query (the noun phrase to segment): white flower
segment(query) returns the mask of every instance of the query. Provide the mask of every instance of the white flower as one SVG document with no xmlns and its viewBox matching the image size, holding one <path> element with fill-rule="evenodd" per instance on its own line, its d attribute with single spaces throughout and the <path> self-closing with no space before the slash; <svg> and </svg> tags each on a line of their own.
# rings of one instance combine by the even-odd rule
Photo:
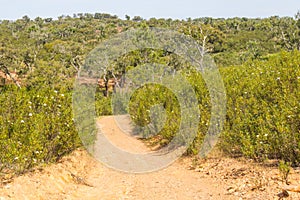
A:
<svg viewBox="0 0 300 200">
<path fill-rule="evenodd" d="M 56 93 L 58 93 L 58 91 L 56 90 L 53 91 Z"/>
<path fill-rule="evenodd" d="M 32 102 L 30 101 L 27 103 L 32 104 Z"/>
<path fill-rule="evenodd" d="M 47 106 L 46 102 L 45 104 L 44 102 L 43 106 Z"/>
<path fill-rule="evenodd" d="M 32 115 L 32 113 L 29 113 L 30 118 Z"/>
<path fill-rule="evenodd" d="M 21 120 L 21 123 L 24 123 L 24 120 Z"/>
<path fill-rule="evenodd" d="M 54 99 L 53 95 L 52 97 L 51 95 L 51 99 Z"/>
<path fill-rule="evenodd" d="M 267 134 L 263 135 L 266 137 L 269 135 Z"/>
<path fill-rule="evenodd" d="M 61 94 L 62 97 L 64 97 L 64 94 Z"/>
<path fill-rule="evenodd" d="M 18 160 L 19 158 L 20 157 L 15 157 L 14 160 Z"/>
<path fill-rule="evenodd" d="M 58 107 L 61 107 L 61 105 L 58 105 Z"/>
<path fill-rule="evenodd" d="M 29 106 L 30 110 L 32 107 L 33 106 Z"/>
<path fill-rule="evenodd" d="M 279 78 L 278 76 L 276 80 L 280 80 L 280 76 Z"/>
</svg>

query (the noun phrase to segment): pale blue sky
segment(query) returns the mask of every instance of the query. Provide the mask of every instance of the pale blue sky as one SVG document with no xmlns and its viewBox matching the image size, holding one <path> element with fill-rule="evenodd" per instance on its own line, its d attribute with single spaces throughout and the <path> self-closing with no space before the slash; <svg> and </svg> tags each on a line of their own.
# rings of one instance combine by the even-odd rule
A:
<svg viewBox="0 0 300 200">
<path fill-rule="evenodd" d="M 239 17 L 266 17 L 275 15 L 284 16 L 294 16 L 299 9 L 300 11 L 300 0 L 179 0 L 150 0 L 146 1 L 140 0 L 38 0 L 0 0 L 0 19 L 17 19 L 27 14 L 31 19 L 38 16 L 45 17 L 51 17 L 55 18 L 63 14 L 72 16 L 73 13 L 94 13 L 96 12 L 114 14 L 123 19 L 126 13 L 130 16 L 135 16 L 137 15 L 147 19 L 152 17 L 161 18 L 185 19 L 189 17 L 193 18 L 204 17 L 225 17 L 225 18 L 238 16 Z"/>
</svg>

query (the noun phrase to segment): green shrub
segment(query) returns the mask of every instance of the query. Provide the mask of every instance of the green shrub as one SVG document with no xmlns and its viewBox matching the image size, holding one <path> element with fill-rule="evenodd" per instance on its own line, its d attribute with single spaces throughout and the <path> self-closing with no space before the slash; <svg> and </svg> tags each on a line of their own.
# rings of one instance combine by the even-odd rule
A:
<svg viewBox="0 0 300 200">
<path fill-rule="evenodd" d="M 25 88 L 20 89 L 14 86 L 6 86 L 1 89 L 0 102 L 1 105 L 0 110 L 1 115 L 0 124 L 0 150 L 1 154 L 0 161 L 0 170 L 6 170 L 20 173 L 39 163 L 45 163 L 55 161 L 59 158 L 80 145 L 80 141 L 76 132 L 72 115 L 72 108 L 71 104 L 72 92 L 63 88 L 56 90 L 49 87 L 25 89 Z"/>
<path fill-rule="evenodd" d="M 300 161 L 300 95 L 300 54 L 297 50 L 291 53 L 283 52 L 277 55 L 269 56 L 265 61 L 250 61 L 241 66 L 222 68 L 220 69 L 226 89 L 227 97 L 227 112 L 225 125 L 219 144 L 225 152 L 243 155 L 260 161 L 266 159 L 280 159 L 297 165 Z M 130 104 L 131 108 L 130 112 L 137 124 L 142 125 L 150 123 L 149 109 L 152 105 L 162 103 L 166 109 L 167 117 L 166 123 L 164 127 L 158 134 L 160 138 L 167 139 L 168 142 L 172 139 L 180 121 L 180 109 L 176 103 L 176 99 L 172 93 L 163 88 L 155 86 L 148 86 L 139 89 L 131 100 Z M 201 75 L 193 71 L 186 71 L 185 75 L 195 90 L 198 100 L 201 116 L 198 129 L 198 135 L 187 152 L 197 154 L 207 130 L 210 118 L 210 97 Z M 141 134 L 147 135 L 149 131 Z M 162 121 L 158 117 L 156 121 Z"/>
<path fill-rule="evenodd" d="M 289 185 L 288 177 L 291 169 L 291 163 L 283 161 L 279 161 L 278 167 L 282 180 L 282 182 L 285 182 L 285 184 Z"/>
<path fill-rule="evenodd" d="M 253 61 L 239 67 L 223 68 L 222 73 L 227 91 L 227 116 L 226 127 L 223 134 L 222 146 L 225 150 L 231 152 L 239 152 L 246 156 L 260 160 L 270 158 L 282 159 L 297 164 L 300 162 L 300 114 L 299 104 L 300 100 L 300 54 L 297 50 L 291 53 L 283 52 L 276 56 L 271 57 L 265 61 Z"/>
</svg>

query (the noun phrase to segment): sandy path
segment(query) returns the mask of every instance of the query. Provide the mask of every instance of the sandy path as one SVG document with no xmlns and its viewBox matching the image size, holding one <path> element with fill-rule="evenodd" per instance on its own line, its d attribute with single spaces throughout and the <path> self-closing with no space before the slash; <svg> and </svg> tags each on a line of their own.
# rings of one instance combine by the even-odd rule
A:
<svg viewBox="0 0 300 200">
<path fill-rule="evenodd" d="M 166 169 L 154 173 L 144 174 L 126 174 L 109 169 L 97 162 L 92 158 L 83 150 L 78 150 L 71 155 L 63 159 L 61 163 L 47 167 L 41 171 L 37 171 L 34 173 L 30 173 L 15 179 L 14 182 L 6 185 L 0 189 L 0 199 L 80 199 L 103 199 L 107 200 L 120 199 L 181 199 L 189 200 L 194 199 L 233 199 L 225 196 L 225 192 L 221 186 L 207 178 L 203 178 L 193 171 L 187 170 L 183 165 L 178 162 Z M 71 173 L 75 174 L 79 181 L 72 177 Z M 81 182 L 81 177 L 84 182 Z"/>
<path fill-rule="evenodd" d="M 145 144 L 140 141 L 136 138 L 131 136 L 132 128 L 130 121 L 127 116 L 117 116 L 117 118 L 116 118 L 112 116 L 106 116 L 108 117 L 103 117 L 98 120 L 97 122 L 98 126 L 102 131 L 110 142 L 116 146 L 126 151 L 133 153 L 146 153 L 151 151 L 145 146 Z"/>
<path fill-rule="evenodd" d="M 182 158 L 178 160 L 170 166 L 162 170 L 155 172 L 143 174 L 132 174 L 115 171 L 106 167 L 97 161 L 84 150 L 78 150 L 75 151 L 70 155 L 63 158 L 59 163 L 39 168 L 22 176 L 15 178 L 11 183 L 0 184 L 0 200 L 13 199 L 26 199 L 30 200 L 41 199 L 78 199 L 113 200 L 132 199 L 161 200 L 170 199 L 174 200 L 215 199 L 279 199 L 276 195 L 280 192 L 283 185 L 278 179 L 279 175 L 275 168 L 265 168 L 228 158 L 212 158 L 200 161 L 191 167 L 192 160 L 189 158 Z M 116 145 L 124 148 L 130 151 L 137 152 L 150 151 L 140 141 L 123 133 L 118 127 L 112 117 L 105 117 L 100 120 L 101 127 L 106 130 L 106 136 Z M 291 175 L 291 181 L 298 184 L 300 180 L 300 171 L 294 170 Z M 299 194 L 291 194 L 287 199 L 300 199 Z"/>
</svg>

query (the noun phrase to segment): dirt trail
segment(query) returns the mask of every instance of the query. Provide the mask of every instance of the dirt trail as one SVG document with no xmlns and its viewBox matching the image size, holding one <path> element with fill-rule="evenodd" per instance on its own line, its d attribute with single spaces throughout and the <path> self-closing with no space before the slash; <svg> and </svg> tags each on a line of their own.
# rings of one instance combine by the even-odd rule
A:
<svg viewBox="0 0 300 200">
<path fill-rule="evenodd" d="M 278 199 L 277 194 L 281 192 L 281 188 L 285 186 L 280 180 L 280 175 L 275 167 L 264 167 L 254 164 L 249 161 L 238 161 L 233 159 L 217 157 L 212 156 L 205 160 L 200 160 L 196 161 L 191 158 L 181 158 L 170 166 L 162 170 L 155 172 L 143 174 L 132 174 L 115 171 L 106 167 L 93 158 L 85 150 L 79 149 L 68 156 L 64 157 L 59 163 L 43 167 L 37 168 L 33 171 L 16 178 L 11 183 L 2 183 L 0 186 L 0 200 L 13 199 L 42 199 L 60 199 L 115 200 L 132 199 L 161 200 L 170 199 L 174 200 L 213 199 Z M 105 117 L 100 120 L 100 124 L 105 131 L 107 137 L 116 145 L 133 152 L 145 152 L 149 151 L 145 145 L 140 141 L 123 133 L 119 129 L 112 117 Z M 296 184 L 300 183 L 300 170 L 292 170 L 290 177 L 291 184 Z M 296 193 L 292 193 L 285 199 L 300 199 L 300 195 Z"/>
<path fill-rule="evenodd" d="M 97 123 L 99 128 L 101 129 L 104 134 L 105 132 L 105 137 L 113 144 L 118 147 L 128 152 L 135 153 L 145 153 L 150 152 L 150 149 L 146 147 L 146 145 L 142 142 L 136 138 L 131 136 L 132 132 L 132 128 L 130 120 L 128 116 L 116 116 L 116 118 L 112 116 L 106 116 L 108 117 L 103 117 L 98 120 Z"/>
</svg>

